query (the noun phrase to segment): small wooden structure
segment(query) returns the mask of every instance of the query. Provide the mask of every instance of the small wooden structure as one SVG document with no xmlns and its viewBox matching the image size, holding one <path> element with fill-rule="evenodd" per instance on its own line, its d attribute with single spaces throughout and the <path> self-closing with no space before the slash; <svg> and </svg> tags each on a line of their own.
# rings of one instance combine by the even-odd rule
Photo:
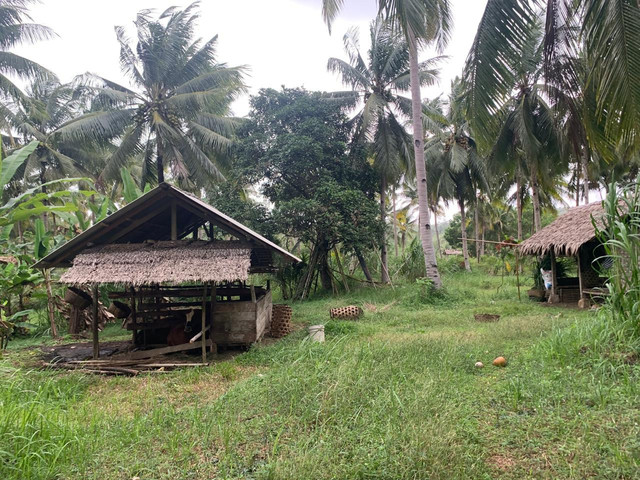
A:
<svg viewBox="0 0 640 480">
<path fill-rule="evenodd" d="M 578 302 L 580 307 L 584 308 L 590 306 L 590 298 L 606 295 L 606 290 L 604 286 L 606 278 L 600 276 L 600 269 L 596 267 L 597 259 L 604 255 L 603 248 L 595 233 L 594 222 L 601 227 L 604 214 L 603 203 L 599 202 L 572 208 L 560 216 L 553 222 L 520 244 L 519 248 L 522 254 L 529 255 L 550 255 L 552 270 L 552 285 L 550 294 L 548 299 L 549 303 L 571 303 Z M 578 265 L 578 278 L 558 278 L 556 259 L 560 256 L 575 257 Z"/>
<path fill-rule="evenodd" d="M 170 185 L 163 183 L 74 238 L 38 262 L 36 268 L 70 267 L 61 277 L 61 282 L 73 286 L 89 288 L 92 292 L 93 312 L 93 346 L 95 359 L 99 354 L 97 310 L 100 285 L 113 285 L 120 288 L 109 293 L 108 297 L 119 302 L 118 311 L 128 306 L 129 314 L 122 326 L 132 332 L 132 343 L 142 350 L 131 353 L 130 358 L 144 358 L 160 354 L 201 348 L 204 363 L 207 350 L 214 351 L 218 345 L 247 345 L 259 340 L 269 328 L 272 302 L 269 281 L 265 288 L 247 284 L 250 273 L 269 273 L 275 270 L 274 254 L 289 262 L 299 262 L 297 257 L 197 198 Z"/>
</svg>

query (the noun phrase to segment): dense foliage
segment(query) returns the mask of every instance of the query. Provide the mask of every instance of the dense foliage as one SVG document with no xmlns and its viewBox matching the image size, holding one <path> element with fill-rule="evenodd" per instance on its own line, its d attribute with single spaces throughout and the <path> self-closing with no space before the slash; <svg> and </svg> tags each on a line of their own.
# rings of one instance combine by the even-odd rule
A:
<svg viewBox="0 0 640 480">
<path fill-rule="evenodd" d="M 329 268 L 329 253 L 340 243 L 349 251 L 363 251 L 372 248 L 381 228 L 373 196 L 376 186 L 374 173 L 362 149 L 348 148 L 350 129 L 345 111 L 353 105 L 354 96 L 336 96 L 296 89 L 285 89 L 278 91 L 267 89 L 252 99 L 249 120 L 242 129 L 238 149 L 238 168 L 247 183 L 259 185 L 260 191 L 274 206 L 273 216 L 286 234 L 313 245 L 309 261 L 309 271 L 301 280 L 298 296 L 306 296 L 317 265 L 323 289 L 332 290 L 332 275 Z"/>
</svg>

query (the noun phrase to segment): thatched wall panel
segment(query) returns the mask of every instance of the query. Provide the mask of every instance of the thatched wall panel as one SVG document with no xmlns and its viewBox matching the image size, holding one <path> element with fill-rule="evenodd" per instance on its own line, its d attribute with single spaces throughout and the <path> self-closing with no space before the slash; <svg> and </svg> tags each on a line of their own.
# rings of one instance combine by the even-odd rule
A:
<svg viewBox="0 0 640 480">
<path fill-rule="evenodd" d="M 246 281 L 248 277 L 251 250 L 239 242 L 175 241 L 138 244 L 114 244 L 87 250 L 75 257 L 73 265 L 61 278 L 61 282 L 74 285 L 99 284 L 103 283 L 142 286 L 147 285 L 197 283 L 231 281 Z"/>
</svg>

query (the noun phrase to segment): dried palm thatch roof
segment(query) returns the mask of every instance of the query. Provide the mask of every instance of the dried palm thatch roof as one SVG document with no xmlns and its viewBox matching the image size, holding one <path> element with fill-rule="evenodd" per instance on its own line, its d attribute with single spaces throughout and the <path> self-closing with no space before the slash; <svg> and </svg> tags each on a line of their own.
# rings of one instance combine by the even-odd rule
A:
<svg viewBox="0 0 640 480">
<path fill-rule="evenodd" d="M 174 284 L 247 280 L 251 261 L 251 248 L 239 242 L 171 241 L 163 241 L 154 243 L 130 244 L 113 244 L 86 250 L 76 256 L 72 267 L 65 272 L 60 279 L 62 283 L 78 285 L 111 283 L 137 286 L 169 283 Z"/>
<path fill-rule="evenodd" d="M 601 202 L 598 202 L 572 208 L 560 216 L 553 222 L 520 244 L 519 248 L 522 254 L 529 255 L 540 255 L 552 251 L 559 256 L 572 256 L 577 254 L 580 247 L 586 243 L 595 239 L 595 231 L 592 219 L 601 227 L 604 214 L 604 209 Z"/>
</svg>

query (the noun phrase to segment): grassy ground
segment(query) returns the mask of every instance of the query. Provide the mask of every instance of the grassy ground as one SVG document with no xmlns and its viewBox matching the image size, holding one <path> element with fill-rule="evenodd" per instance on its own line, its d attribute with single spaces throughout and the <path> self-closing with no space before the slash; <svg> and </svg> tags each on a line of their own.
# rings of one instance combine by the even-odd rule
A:
<svg viewBox="0 0 640 480">
<path fill-rule="evenodd" d="M 640 477 L 639 368 L 632 353 L 603 346 L 602 319 L 595 313 L 518 302 L 512 279 L 499 289 L 500 277 L 457 273 L 446 276 L 447 294 L 425 299 L 420 284 L 360 290 L 347 297 L 319 299 L 294 306 L 295 321 L 302 325 L 325 323 L 327 343 L 309 344 L 302 329 L 272 345 L 255 347 L 245 354 L 206 368 L 130 378 L 110 378 L 29 369 L 36 352 L 15 342 L 0 363 L 0 478 L 14 479 L 211 479 L 343 479 L 636 478 Z M 349 304 L 365 305 L 367 312 L 359 321 L 329 321 L 328 307 Z M 473 313 L 500 313 L 499 323 L 475 323 Z M 510 361 L 505 369 L 492 368 L 490 361 L 502 354 Z M 485 369 L 475 369 L 475 361 L 485 362 Z"/>
</svg>

